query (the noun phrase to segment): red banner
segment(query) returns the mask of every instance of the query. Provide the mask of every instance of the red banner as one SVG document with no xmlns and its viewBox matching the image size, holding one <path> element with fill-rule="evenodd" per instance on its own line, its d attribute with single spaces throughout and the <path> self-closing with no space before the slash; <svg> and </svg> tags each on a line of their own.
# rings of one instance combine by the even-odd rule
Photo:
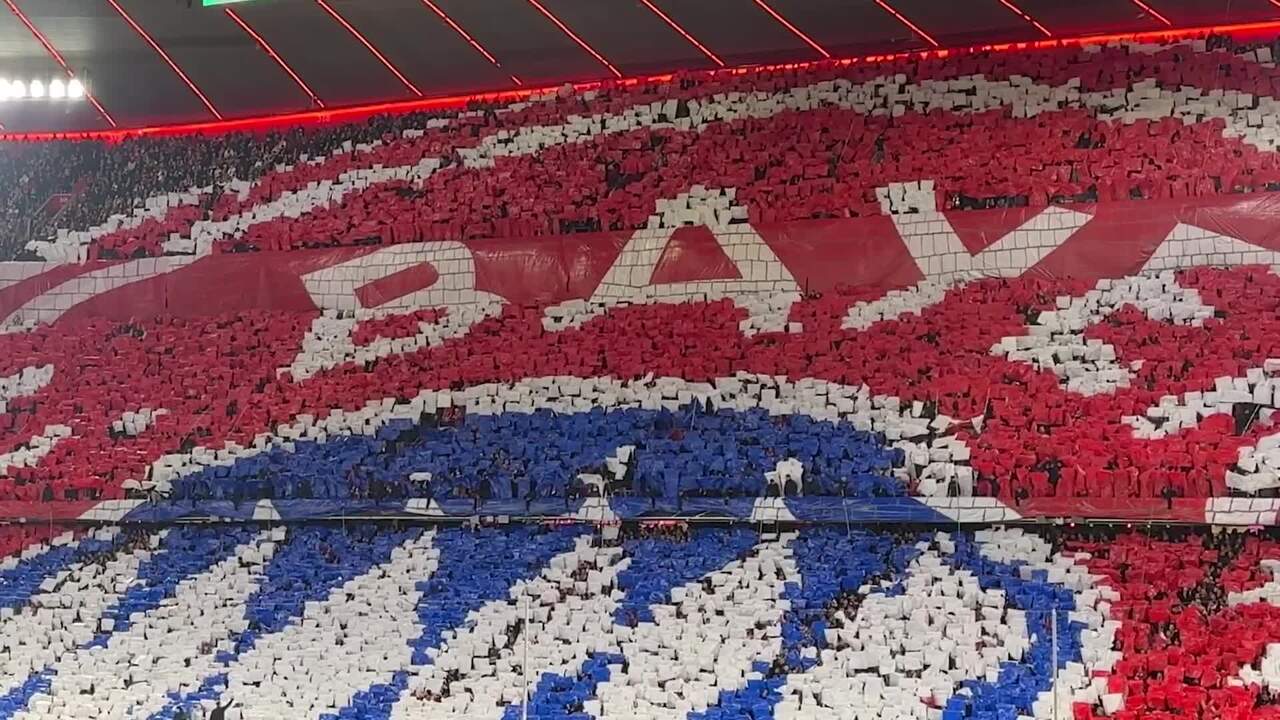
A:
<svg viewBox="0 0 1280 720">
<path fill-rule="evenodd" d="M 1280 249 L 1280 194 L 1255 194 L 1186 201 L 1135 201 L 1086 206 L 989 210 L 667 230 L 656 234 L 663 247 L 651 266 L 631 272 L 629 288 L 736 281 L 757 289 L 742 266 L 753 260 L 781 263 L 781 279 L 793 280 L 796 291 L 823 291 L 839 286 L 883 289 L 913 284 L 925 278 L 942 280 L 986 274 L 1009 277 L 1028 272 L 1085 279 L 1123 276 L 1154 267 L 1263 262 Z M 167 314 L 185 316 L 241 312 L 247 310 L 312 311 L 320 307 L 413 309 L 415 293 L 460 290 L 463 296 L 431 295 L 435 304 L 465 303 L 471 290 L 509 303 L 545 305 L 592 297 L 624 258 L 640 257 L 641 233 L 610 233 L 283 252 L 147 259 L 55 267 L 12 264 L 8 276 L 25 278 L 0 287 L 0 313 L 10 322 L 50 321 L 62 317 L 103 316 L 124 319 Z M 735 260 L 728 251 L 751 241 L 763 247 Z"/>
</svg>

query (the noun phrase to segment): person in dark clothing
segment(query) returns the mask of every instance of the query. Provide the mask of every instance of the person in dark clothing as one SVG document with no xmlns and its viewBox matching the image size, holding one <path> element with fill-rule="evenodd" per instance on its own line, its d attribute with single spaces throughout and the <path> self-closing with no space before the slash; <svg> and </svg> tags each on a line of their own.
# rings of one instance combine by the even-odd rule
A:
<svg viewBox="0 0 1280 720">
<path fill-rule="evenodd" d="M 214 708 L 210 713 L 208 720 L 225 720 L 225 712 L 229 709 L 236 703 L 232 700 L 223 705 Z"/>
<path fill-rule="evenodd" d="M 174 714 L 174 720 L 191 720 L 189 715 L 184 707 L 178 707 Z"/>
</svg>

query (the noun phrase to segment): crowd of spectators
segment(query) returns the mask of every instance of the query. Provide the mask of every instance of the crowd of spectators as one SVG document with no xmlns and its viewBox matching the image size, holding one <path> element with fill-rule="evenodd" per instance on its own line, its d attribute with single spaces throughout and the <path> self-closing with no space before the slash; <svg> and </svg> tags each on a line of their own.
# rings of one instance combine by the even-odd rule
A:
<svg viewBox="0 0 1280 720">
<path fill-rule="evenodd" d="M 23 246 L 27 240 L 50 238 L 56 229 L 82 230 L 101 224 L 112 214 L 127 213 L 154 194 L 205 189 L 203 212 L 208 218 L 230 180 L 255 181 L 273 169 L 328 155 L 345 145 L 398 138 L 405 129 L 423 130 L 432 118 L 457 117 L 459 110 L 382 115 L 339 125 L 299 127 L 265 132 L 131 138 L 109 144 L 96 141 L 7 143 L 0 178 L 0 256 L 34 258 Z M 1216 169 L 1203 178 L 1167 152 L 1170 143 L 1145 144 L 1142 133 L 1158 136 L 1175 131 L 1156 123 L 1136 133 L 1115 132 L 1075 119 L 1060 128 L 1071 135 L 1060 150 L 1054 137 L 1022 141 L 1048 143 L 1027 151 L 1057 154 L 1024 169 L 1038 178 L 1032 186 L 1009 182 L 1007 189 L 957 180 L 947 192 L 945 206 L 955 210 L 1168 195 L 1161 181 L 1184 182 L 1197 194 L 1276 188 L 1280 180 L 1265 173 L 1251 179 L 1243 177 L 1259 168 Z M 866 169 L 882 165 L 910 169 L 912 148 L 902 141 L 953 143 L 955 132 L 968 132 L 979 138 L 967 145 L 983 145 L 989 132 L 1015 132 L 980 120 L 957 121 L 937 134 L 911 117 L 887 117 L 855 134 L 851 128 L 796 126 L 787 133 L 832 135 L 744 165 L 739 183 L 768 181 L 759 201 L 770 208 L 763 219 L 837 217 L 874 209 Z M 682 74 L 669 83 L 608 84 L 591 93 L 561 92 L 536 101 L 547 103 L 547 116 L 587 115 L 670 98 L 679 102 L 676 118 L 689 116 L 688 99 L 719 92 L 758 89 L 775 91 L 796 82 L 796 71 L 732 75 Z M 649 151 L 658 149 L 663 183 L 675 182 L 675 175 L 694 172 L 700 150 L 691 147 L 661 148 L 669 140 L 655 133 L 652 147 L 637 148 L 636 158 L 625 158 L 607 143 L 575 155 L 561 170 L 570 175 L 589 167 L 602 178 L 601 197 L 568 188 L 563 200 L 592 207 L 617 204 L 603 196 L 647 183 Z M 458 149 L 479 134 L 514 129 L 500 120 L 497 105 L 467 107 L 482 119 L 461 124 L 462 133 L 441 144 L 446 168 L 459 166 Z M 1124 155 L 1129 177 L 1122 181 L 1096 175 L 1098 160 L 1111 146 L 1140 144 L 1139 156 Z M 575 212 L 540 227 L 540 232 L 561 233 L 604 229 L 602 214 Z M 859 79 L 877 72 L 867 66 L 822 65 L 801 71 L 811 81 L 846 76 Z M 1207 39 L 1207 49 L 1223 51 L 1219 59 L 1275 46 L 1276 42 L 1240 42 L 1217 36 Z M 1088 53 L 1075 49 L 1044 52 L 1057 54 L 1043 63 L 1049 75 L 1079 65 L 1086 74 Z M 924 79 L 945 65 L 936 60 L 898 60 L 878 72 L 901 72 Z M 749 145 L 762 140 L 776 150 L 772 136 L 753 139 L 751 124 L 741 124 L 731 132 Z M 991 57 L 978 54 L 946 59 L 946 63 L 979 67 Z M 1138 59 L 1126 70 L 1136 79 L 1154 74 Z M 982 161 L 997 175 L 997 164 L 1010 165 L 1008 156 L 999 153 Z M 1239 64 L 1222 60 L 1222 77 L 1245 75 Z M 55 212 L 42 211 L 52 196 L 68 195 L 65 205 Z M 642 223 L 647 212 L 636 218 L 618 215 L 608 225 Z M 513 217 L 521 212 L 515 205 L 493 213 L 494 218 Z M 832 204 L 808 196 L 849 196 Z M 232 242 L 226 248 L 255 249 L 257 244 Z M 1219 60 L 1208 58 L 1202 64 L 1211 72 Z M 1207 139 L 1190 133 L 1182 137 L 1190 143 Z M 1239 153 L 1224 144 L 1215 155 Z M 532 172 L 545 176 L 549 169 L 540 163 Z M 717 146 L 717 153 L 733 154 L 733 148 Z M 922 154 L 949 152 L 943 145 Z M 494 206 L 515 202 L 494 197 Z M 299 246 L 325 241 L 313 238 Z M 419 196 L 410 203 L 431 201 Z M 1170 163 L 1180 168 L 1169 175 Z"/>
<path fill-rule="evenodd" d="M 127 137 L 119 141 L 75 140 L 0 143 L 4 161 L 0 166 L 0 222 L 0 257 L 37 259 L 22 248 L 27 240 L 50 237 L 57 228 L 83 229 L 98 225 L 114 214 L 126 214 L 151 195 L 208 187 L 215 197 L 221 186 L 234 179 L 255 179 L 276 166 L 297 164 L 302 158 L 328 155 L 347 143 L 360 144 L 397 136 L 406 129 L 423 127 L 430 118 L 457 115 L 456 111 L 377 114 L 359 122 L 322 126 L 301 126 L 258 132 L 205 133 L 192 135 Z M 41 213 L 47 202 L 57 195 L 68 195 L 66 204 L 57 212 Z"/>
<path fill-rule="evenodd" d="M 1081 553 L 1088 568 L 1120 593 L 1121 599 L 1112 605 L 1112 618 L 1122 621 L 1116 648 L 1124 654 L 1108 681 L 1110 691 L 1125 694 L 1125 708 L 1117 717 L 1121 720 L 1192 717 L 1273 718 L 1280 712 L 1274 686 L 1268 682 L 1241 682 L 1259 669 L 1267 647 L 1280 639 L 1280 609 L 1266 601 L 1247 600 L 1243 593 L 1275 580 L 1263 561 L 1280 558 L 1280 534 L 1274 528 L 1243 530 L 1166 525 L 1126 526 L 1077 525 L 1046 531 L 1045 538 L 1067 551 Z"/>
<path fill-rule="evenodd" d="M 1104 713 L 1101 704 L 1077 703 L 1075 718 L 1095 720 L 1108 716 L 1121 720 L 1196 718 L 1272 720 L 1280 715 L 1276 683 L 1258 672 L 1280 639 L 1280 608 L 1254 591 L 1275 585 L 1280 553 L 1280 527 L 1240 530 L 1160 524 L 1078 524 L 1023 527 L 1049 545 L 1056 556 L 1061 552 L 1089 570 L 1096 586 L 1115 590 L 1114 598 L 1099 606 L 1110 620 L 1120 621 L 1113 649 L 1122 653 L 1112 672 L 1101 674 L 1109 695 L 1123 695 L 1123 709 Z M 790 608 L 784 615 L 784 648 L 824 647 L 824 631 L 851 629 L 870 594 L 898 595 L 906 564 L 928 549 L 964 568 L 971 539 L 962 531 L 940 536 L 936 527 L 892 523 L 872 528 L 807 527 L 792 542 L 792 551 L 808 582 L 788 587 Z M 597 537 L 596 547 L 610 551 L 582 557 L 546 602 L 555 607 L 587 599 L 589 581 L 606 568 L 602 561 L 613 551 L 646 556 L 629 571 L 640 574 L 608 583 L 595 591 L 607 594 L 619 588 L 648 587 L 651 573 L 685 572 L 709 597 L 722 591 L 709 575 L 683 564 L 698 561 L 697 548 L 719 555 L 712 568 L 750 556 L 756 543 L 768 540 L 744 528 L 693 527 L 682 521 L 650 521 L 613 526 Z M 316 536 L 316 562 L 325 565 L 319 572 L 333 574 L 354 547 L 365 547 L 382 535 L 403 533 L 401 524 L 354 523 L 352 527 Z M 155 545 L 153 529 L 134 525 L 109 542 L 75 556 L 81 567 L 104 566 L 120 556 Z M 39 542 L 63 534 L 67 528 L 55 526 L 0 526 L 0 549 L 13 547 L 9 542 Z M 487 649 L 489 662 L 518 655 L 525 626 L 515 611 L 501 641 Z M 786 652 L 760 671 L 766 680 L 806 672 L 815 662 L 803 654 Z M 410 690 L 421 701 L 436 703 L 448 698 L 467 673 L 447 672 L 440 687 Z M 644 612 L 652 597 L 621 609 L 614 622 L 632 628 L 650 620 Z M 767 630 L 767 623 L 745 630 L 748 637 Z M 212 643 L 200 646 L 201 656 L 216 651 Z M 676 606 L 675 617 L 683 620 L 686 608 Z M 625 669 L 628 658 L 609 659 Z M 251 622 L 250 632 L 263 631 Z M 519 675 L 519 661 L 510 670 Z"/>
</svg>

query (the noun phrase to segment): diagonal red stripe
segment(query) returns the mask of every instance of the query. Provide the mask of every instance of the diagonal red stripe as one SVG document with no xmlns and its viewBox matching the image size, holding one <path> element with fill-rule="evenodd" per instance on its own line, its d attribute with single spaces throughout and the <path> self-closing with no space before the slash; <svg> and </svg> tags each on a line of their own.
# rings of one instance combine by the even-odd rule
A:
<svg viewBox="0 0 1280 720">
<path fill-rule="evenodd" d="M 985 212 L 959 211 L 945 213 L 946 217 L 954 232 L 971 255 L 976 255 L 987 247 L 995 243 L 1045 210 L 1043 206 L 1029 207 L 1011 208 L 999 211 Z"/>
<path fill-rule="evenodd" d="M 426 289 L 435 284 L 439 278 L 439 274 L 431 264 L 426 262 L 404 269 L 368 283 L 356 289 L 355 294 L 363 308 L 375 308 L 414 292 Z"/>
<path fill-rule="evenodd" d="M 26 278 L 0 290 L 0 319 L 8 316 L 25 304 L 63 283 L 81 275 L 108 267 L 117 262 L 93 262 L 89 263 L 60 265 L 45 272 Z"/>
</svg>

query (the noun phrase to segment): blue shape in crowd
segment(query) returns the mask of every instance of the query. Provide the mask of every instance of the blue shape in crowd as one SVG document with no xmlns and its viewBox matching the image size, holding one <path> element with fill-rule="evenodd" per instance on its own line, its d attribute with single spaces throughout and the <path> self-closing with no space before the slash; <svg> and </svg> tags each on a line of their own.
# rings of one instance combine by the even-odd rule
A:
<svg viewBox="0 0 1280 720">
<path fill-rule="evenodd" d="M 626 593 L 615 612 L 615 621 L 624 624 L 654 621 L 651 606 L 669 602 L 672 589 L 686 584 L 718 570 L 733 560 L 744 558 L 758 541 L 758 535 L 749 528 L 736 527 L 732 528 L 694 528 L 687 543 L 659 538 L 632 539 L 624 543 L 624 554 L 632 559 L 628 567 L 617 576 L 618 588 Z"/>
<path fill-rule="evenodd" d="M 1022 576 L 1021 562 L 1009 563 L 996 562 L 983 556 L 971 535 L 955 534 L 956 548 L 952 561 L 956 567 L 967 569 L 975 575 L 982 589 L 1000 589 L 1004 591 L 1008 605 L 1025 611 L 1031 644 L 1020 663 L 1007 662 L 1001 666 L 996 683 L 977 678 L 966 680 L 963 684 L 971 693 L 967 696 L 957 694 L 950 699 L 943 713 L 944 720 L 997 720 L 1031 714 L 1032 705 L 1039 694 L 1051 688 L 1054 676 L 1052 630 L 1052 614 L 1057 614 L 1058 652 L 1058 668 L 1081 659 L 1084 624 L 1070 619 L 1070 613 L 1076 609 L 1074 593 L 1071 589 L 1049 581 L 1045 570 L 1033 570 L 1025 580 Z"/>
<path fill-rule="evenodd" d="M 131 626 L 130 616 L 135 613 L 148 613 L 173 596 L 179 584 L 189 578 L 204 572 L 231 554 L 236 546 L 248 541 L 256 532 L 248 528 L 179 526 L 169 530 L 158 549 L 152 552 L 149 558 L 140 563 L 135 581 L 102 616 L 115 620 L 112 632 L 99 632 L 84 647 L 105 647 L 113 634 L 123 632 Z M 7 720 L 25 708 L 35 694 L 48 691 L 56 674 L 55 669 L 47 668 L 32 675 L 19 687 L 0 698 L 0 720 Z"/>
<path fill-rule="evenodd" d="M 422 593 L 417 609 L 423 633 L 411 642 L 414 665 L 430 665 L 428 650 L 442 646 L 445 632 L 462 626 L 468 614 L 488 602 L 508 598 L 511 588 L 519 581 L 537 576 L 550 562 L 554 556 L 571 550 L 582 530 L 579 526 L 549 530 L 525 525 L 498 529 L 486 529 L 475 532 L 459 529 L 443 530 L 436 535 L 434 545 L 441 553 L 435 574 L 416 585 Z M 325 715 L 323 720 L 387 720 L 394 705 L 408 687 L 409 674 L 403 671 L 395 674 L 389 682 L 377 685 L 357 694 L 350 704 L 335 715 Z"/>
<path fill-rule="evenodd" d="M 628 567 L 617 575 L 617 588 L 626 593 L 615 612 L 616 623 L 633 626 L 641 622 L 654 622 L 652 606 L 670 602 L 672 589 L 697 580 L 718 570 L 730 562 L 744 558 L 758 541 L 758 535 L 747 528 L 694 528 L 685 543 L 665 538 L 640 538 L 626 541 L 623 546 L 623 556 L 630 559 Z M 592 654 L 575 675 L 543 673 L 529 701 L 529 717 L 539 719 L 590 720 L 583 710 L 584 703 L 595 696 L 599 684 L 608 680 L 611 673 L 609 665 L 625 663 L 624 656 L 607 653 Z M 505 707 L 503 720 L 519 720 L 524 707 L 519 703 Z"/>
<path fill-rule="evenodd" d="M 0 608 L 18 608 L 26 605 L 43 582 L 74 565 L 85 561 L 99 553 L 114 551 L 123 536 L 118 533 L 113 539 L 100 540 L 90 537 L 81 539 L 78 543 L 52 547 L 33 557 L 22 561 L 14 567 L 0 573 Z"/>
<path fill-rule="evenodd" d="M 605 461 L 623 445 L 637 446 L 628 490 L 637 495 L 666 498 L 694 495 L 757 497 L 766 494 L 765 474 L 783 459 L 797 458 L 805 465 L 806 496 L 891 497 L 905 495 L 905 490 L 889 471 L 903 460 L 901 451 L 888 446 L 880 435 L 857 430 L 847 423 L 816 420 L 804 415 L 771 416 L 763 410 L 705 412 L 693 405 L 676 412 L 633 409 L 562 414 L 549 411 L 466 416 L 456 424 L 436 427 L 402 420 L 385 425 L 376 436 L 335 438 L 324 443 L 296 441 L 294 452 L 278 449 L 223 466 L 209 468 L 175 481 L 175 498 L 187 500 L 292 498 L 405 497 L 524 499 L 570 495 L 580 472 L 604 473 Z M 432 479 L 426 485 L 408 480 L 412 473 L 431 473 Z"/>
<path fill-rule="evenodd" d="M 591 716 L 583 711 L 584 702 L 594 697 L 600 684 L 609 680 L 611 673 L 610 665 L 622 664 L 625 660 L 621 655 L 609 653 L 599 653 L 591 655 L 574 677 L 551 673 L 542 674 L 529 698 L 528 719 L 533 720 L 592 720 Z M 523 720 L 523 703 L 506 706 L 501 720 Z"/>
<path fill-rule="evenodd" d="M 245 614 L 250 626 L 237 638 L 234 651 L 218 653 L 217 661 L 228 666 L 254 646 L 259 637 L 281 631 L 302 616 L 306 602 L 326 599 L 331 591 L 389 561 L 393 550 L 420 533 L 417 527 L 394 532 L 385 526 L 369 523 L 352 523 L 345 525 L 309 525 L 292 527 L 268 564 L 258 588 L 246 601 Z M 180 708 L 190 709 L 206 700 L 218 700 L 226 689 L 227 673 L 217 673 L 205 679 L 196 690 L 188 694 L 172 693 L 166 706 L 151 716 L 150 720 L 171 720 Z"/>
</svg>

